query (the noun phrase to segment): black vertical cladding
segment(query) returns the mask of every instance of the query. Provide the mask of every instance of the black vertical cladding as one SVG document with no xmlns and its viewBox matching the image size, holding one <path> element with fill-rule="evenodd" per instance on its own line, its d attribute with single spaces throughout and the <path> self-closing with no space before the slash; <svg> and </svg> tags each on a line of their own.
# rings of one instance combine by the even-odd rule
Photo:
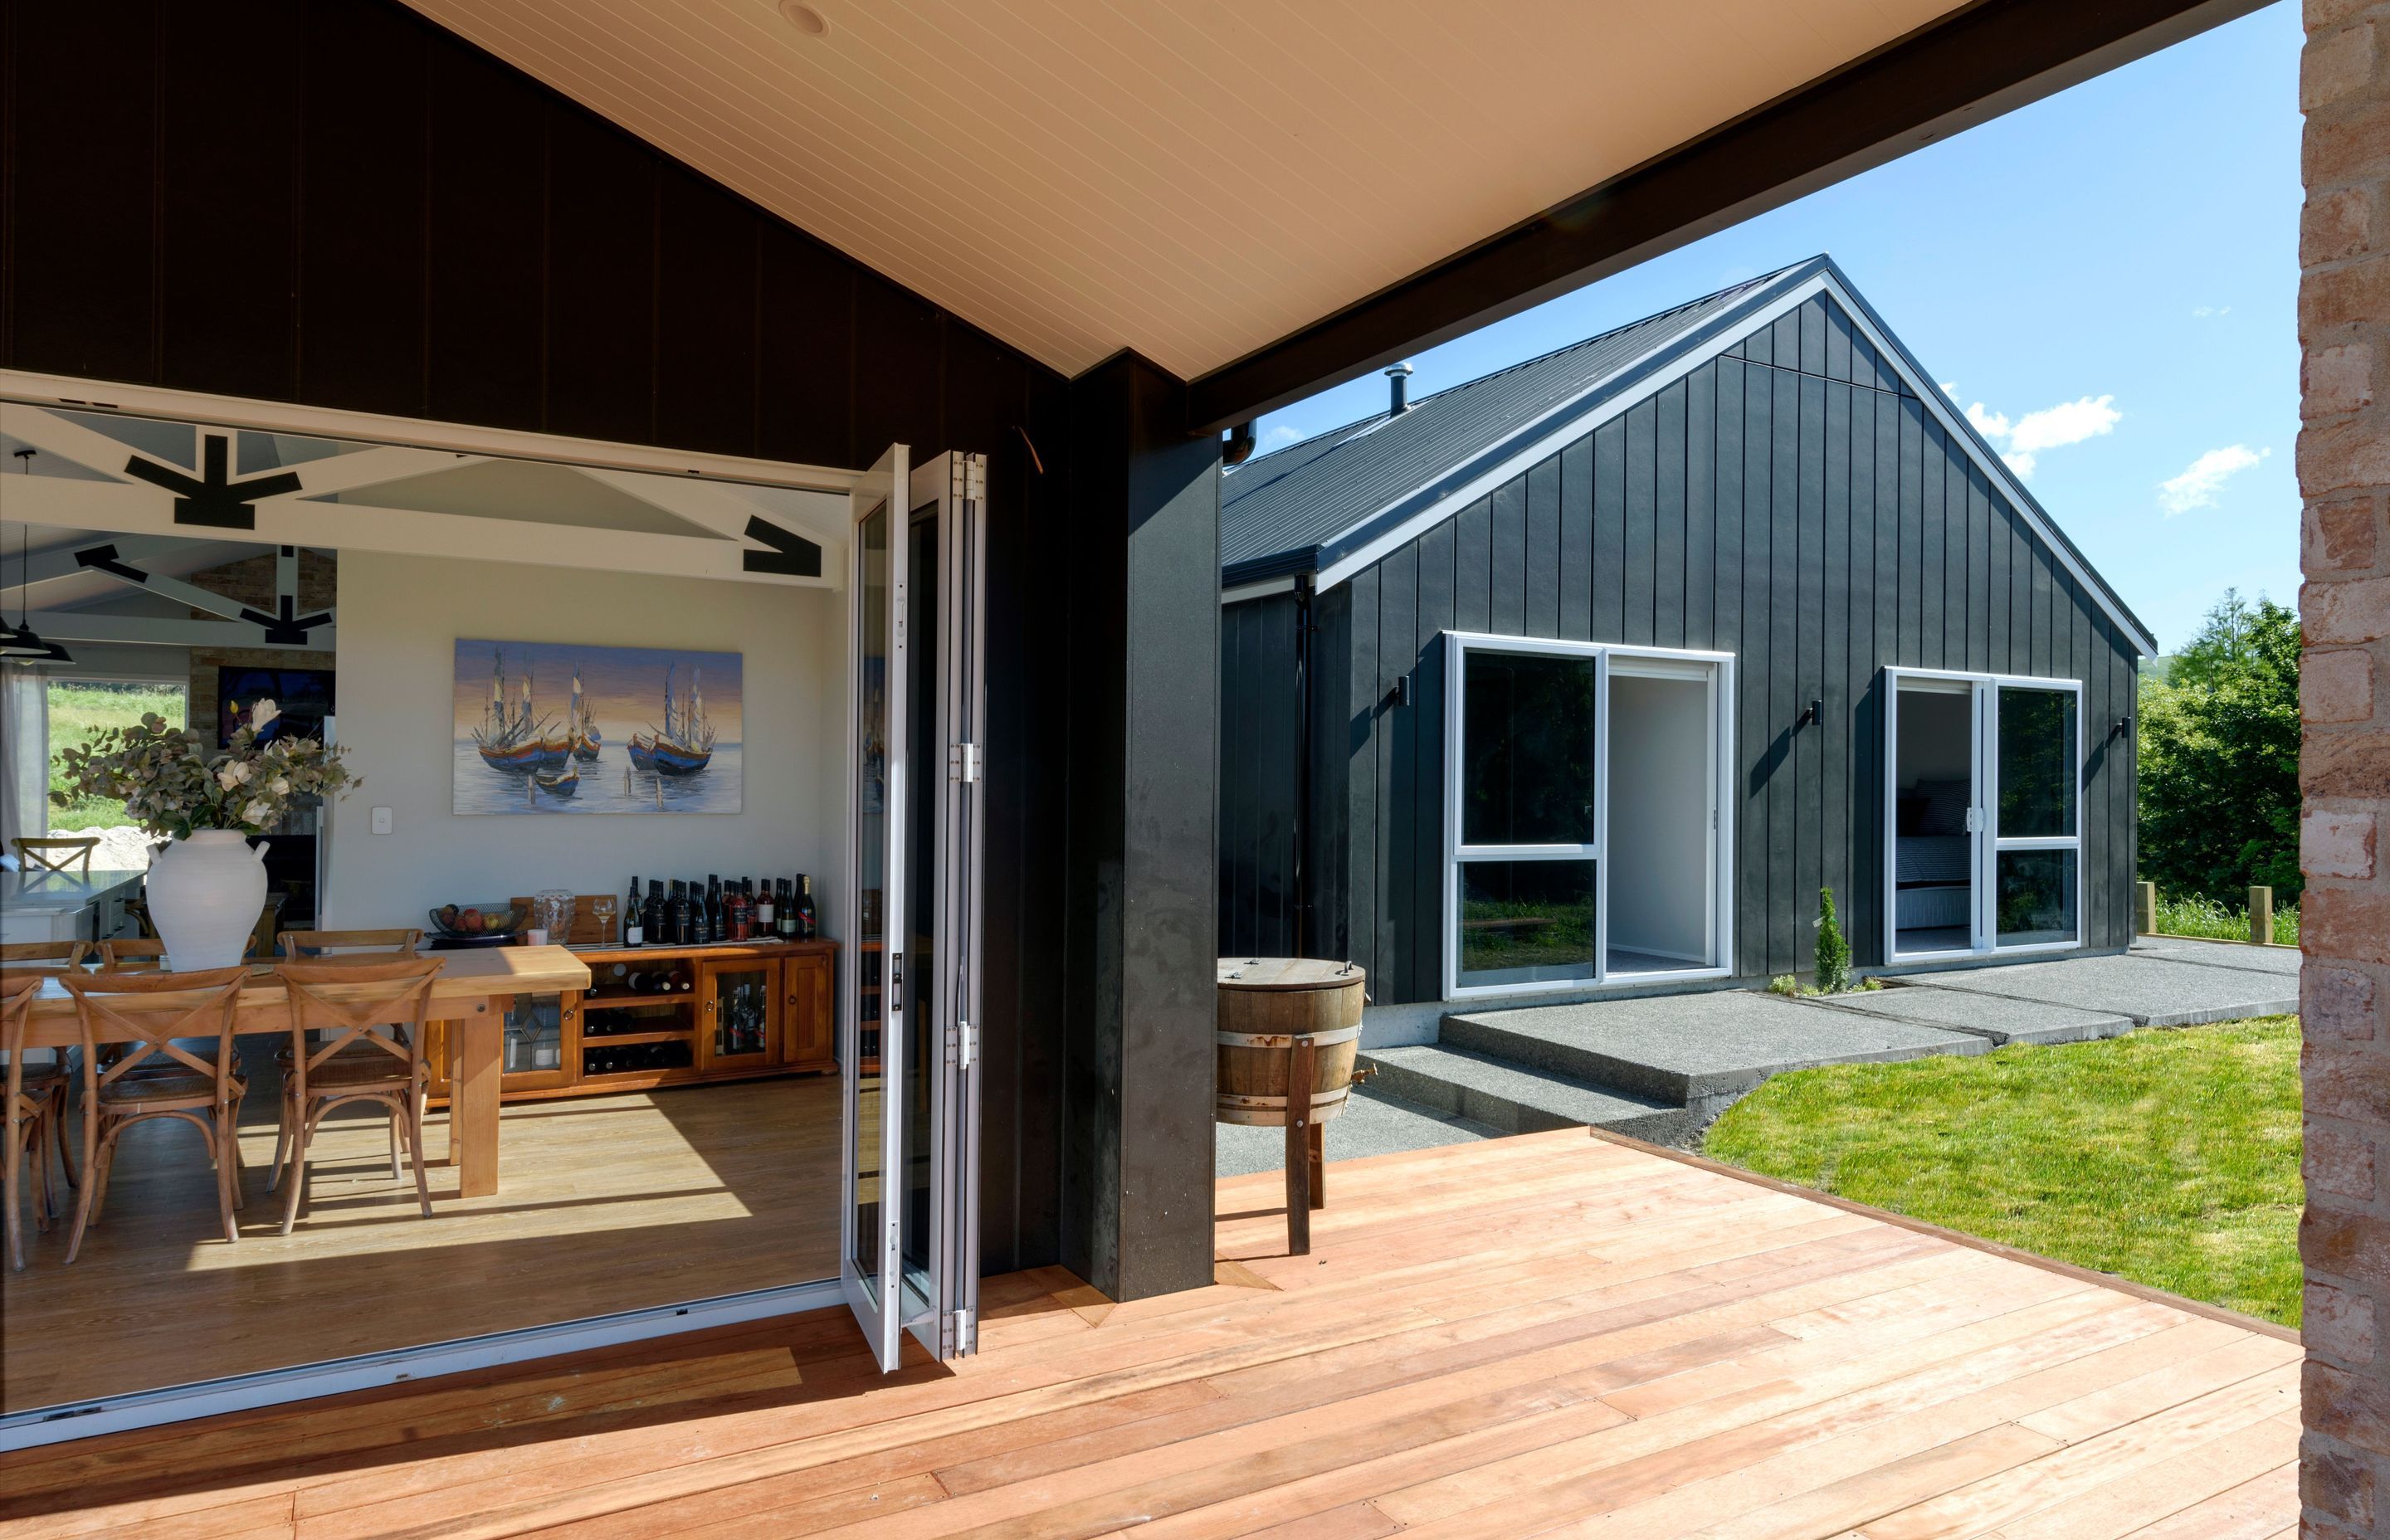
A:
<svg viewBox="0 0 2390 1540">
<path fill-rule="evenodd" d="M 0 365 L 26 370 L 701 450 L 732 448 L 796 463 L 854 467 L 901 437 L 921 456 L 949 446 L 989 456 L 987 889 L 982 1256 L 991 1273 L 1060 1260 L 1063 935 L 1069 777 L 1034 769 L 1065 736 L 1073 698 L 1056 662 L 1073 651 L 1068 616 L 1050 601 L 1051 553 L 1071 541 L 1068 385 L 1055 372 L 953 319 L 392 0 L 193 8 L 131 0 L 118 4 L 6 6 L 9 81 L 0 110 L 7 205 L 0 212 Z"/>
<path fill-rule="evenodd" d="M 1315 846 L 1337 896 L 1321 899 L 1320 935 L 1349 935 L 1352 954 L 1372 968 L 1376 1001 L 1431 1000 L 1440 992 L 1444 796 L 1439 634 L 1445 629 L 1545 635 L 1554 602 L 1562 637 L 1715 648 L 1737 656 L 1734 972 L 1748 979 L 1809 968 L 1818 889 L 1832 886 L 1857 961 L 1882 960 L 1884 666 L 1954 667 L 2062 675 L 2086 681 L 2085 939 L 2093 947 L 2125 943 L 2131 855 L 2129 744 L 2097 751 L 2120 707 L 2092 704 L 2132 688 L 2132 647 L 1837 307 L 1823 304 L 1796 312 L 1610 420 L 1321 597 L 1321 611 L 1347 618 L 1315 651 L 1322 698 L 1342 667 L 1350 699 L 1320 700 L 1314 803 L 1324 828 Z M 1545 486 L 1557 488 L 1557 541 L 1546 532 Z M 1394 681 L 1417 670 L 1410 705 L 1391 701 Z M 1822 722 L 1794 726 L 1811 699 L 1824 701 Z M 1223 696 L 1231 724 L 1243 708 L 1233 685 Z"/>
<path fill-rule="evenodd" d="M 1302 709 L 1297 667 L 1297 633 L 1303 607 L 1294 593 L 1284 592 L 1224 606 L 1221 614 L 1220 675 L 1222 699 L 1238 701 L 1238 710 L 1222 714 L 1219 746 L 1219 945 L 1221 956 L 1282 956 L 1295 954 L 1295 848 L 1299 776 L 1297 717 Z"/>
</svg>

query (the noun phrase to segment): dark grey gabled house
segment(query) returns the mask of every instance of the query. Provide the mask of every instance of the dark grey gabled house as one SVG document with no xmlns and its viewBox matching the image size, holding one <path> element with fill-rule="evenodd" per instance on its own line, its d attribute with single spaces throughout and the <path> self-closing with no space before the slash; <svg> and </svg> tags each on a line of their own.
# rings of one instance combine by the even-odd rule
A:
<svg viewBox="0 0 2390 1540">
<path fill-rule="evenodd" d="M 2136 659 L 2156 652 L 2149 634 L 1828 258 L 1819 257 L 1406 405 L 1397 373 L 1387 411 L 1229 470 L 1222 490 L 1221 948 L 1352 957 L 1370 969 L 1376 1004 L 1703 986 L 1809 969 L 1820 888 L 1832 889 L 1857 963 L 1870 969 L 2128 944 Z"/>
</svg>

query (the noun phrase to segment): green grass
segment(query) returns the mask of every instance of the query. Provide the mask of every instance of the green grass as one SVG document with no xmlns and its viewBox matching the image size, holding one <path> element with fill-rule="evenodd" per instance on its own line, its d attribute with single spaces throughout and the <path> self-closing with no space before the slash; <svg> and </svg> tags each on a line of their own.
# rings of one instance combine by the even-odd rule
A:
<svg viewBox="0 0 2390 1540">
<path fill-rule="evenodd" d="M 48 723 L 51 753 L 50 788 L 54 792 L 69 789 L 56 759 L 60 749 L 86 744 L 107 728 L 131 726 L 146 712 L 155 712 L 177 728 L 186 725 L 186 697 L 185 690 L 172 687 L 52 681 L 47 687 Z M 84 798 L 65 808 L 51 805 L 51 828 L 75 831 L 120 826 L 127 822 L 122 801 Z"/>
<path fill-rule="evenodd" d="M 2210 899 L 2161 897 L 2157 903 L 2156 923 L 2159 933 L 2186 937 L 2243 942 L 2251 940 L 2246 909 L 2234 909 Z M 2296 905 L 2277 905 L 2274 914 L 2274 943 L 2296 947 L 2299 943 L 2299 917 Z"/>
<path fill-rule="evenodd" d="M 2296 1327 L 2301 1298 L 2296 1228 L 2302 1200 L 2298 1020 L 2273 1016 L 2179 1031 L 2147 1031 L 2088 1045 L 2007 1046 L 1987 1056 L 1830 1067 L 1779 1075 L 1731 1109 L 1708 1133 L 1706 1153 L 1733 1164 L 1983 1238 Z"/>
</svg>

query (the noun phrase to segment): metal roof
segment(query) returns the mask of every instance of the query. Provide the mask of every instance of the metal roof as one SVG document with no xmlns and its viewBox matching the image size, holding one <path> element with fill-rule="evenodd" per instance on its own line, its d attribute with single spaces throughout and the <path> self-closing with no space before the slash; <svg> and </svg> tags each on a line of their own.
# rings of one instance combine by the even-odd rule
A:
<svg viewBox="0 0 2390 1540">
<path fill-rule="evenodd" d="M 1828 256 L 1822 254 L 1412 403 L 1402 415 L 1381 413 L 1253 459 L 1223 473 L 1220 557 L 1224 590 L 1304 573 L 1326 573 L 1323 583 L 1463 506 L 1487 478 L 1523 452 L 1558 450 L 1558 441 L 1594 414 L 1654 391 L 1701 358 L 1732 346 L 1770 309 L 1803 289 L 1825 288 L 1868 323 L 1883 356 L 2073 570 L 2096 589 L 2102 605 L 2148 656 L 2158 650 L 2147 629 L 1965 418 L 1951 410 L 1924 370 Z"/>
<path fill-rule="evenodd" d="M 1397 417 L 1382 412 L 1248 461 L 1226 473 L 1222 487 L 1221 558 L 1226 580 L 1233 584 L 1316 569 L 1317 552 L 1438 475 L 1539 420 L 1552 408 L 1612 376 L 1627 379 L 1629 367 L 1812 263 L 1803 263 L 1753 279 L 1546 354 L 1414 401 Z"/>
</svg>

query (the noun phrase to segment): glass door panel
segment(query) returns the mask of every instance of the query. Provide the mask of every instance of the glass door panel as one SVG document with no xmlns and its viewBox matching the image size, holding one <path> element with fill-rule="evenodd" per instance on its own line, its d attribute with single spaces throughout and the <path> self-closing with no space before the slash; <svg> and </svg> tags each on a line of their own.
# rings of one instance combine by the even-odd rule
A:
<svg viewBox="0 0 2390 1540">
<path fill-rule="evenodd" d="M 702 985 L 707 1069 L 744 1068 L 769 1064 L 776 1059 L 779 1032 L 778 993 L 779 965 L 776 960 L 704 964 Z"/>
<path fill-rule="evenodd" d="M 903 1098 L 886 1093 L 903 1081 L 903 940 L 890 938 L 890 918 L 904 924 L 904 833 L 906 752 L 906 568 L 907 554 L 896 494 L 908 483 L 906 448 L 892 446 L 854 495 L 853 640 L 849 881 L 852 908 L 841 1048 L 847 1198 L 843 1231 L 842 1289 L 884 1370 L 896 1367 L 899 1337 L 897 1249 L 902 1225 L 902 1150 Z"/>
<path fill-rule="evenodd" d="M 1888 952 L 1895 956 L 1971 951 L 1976 946 L 1976 895 L 1978 887 L 1976 689 L 1970 679 L 1908 678 L 1895 672 L 1892 677 L 1893 710 L 1887 746 L 1892 823 L 1887 878 L 1890 887 Z"/>
<path fill-rule="evenodd" d="M 2071 838 L 2078 835 L 2077 753 L 2074 693 L 2041 688 L 2003 686 L 1998 688 L 1998 834 L 2004 839 Z"/>
<path fill-rule="evenodd" d="M 2079 853 L 2072 849 L 2037 849 L 2033 850 L 2001 850 L 1997 853 L 1994 904 L 1997 944 L 2002 947 L 2069 943 L 2079 940 L 2077 906 Z"/>
<path fill-rule="evenodd" d="M 1995 947 L 2065 946 L 2080 942 L 2080 795 L 2079 690 L 2003 680 L 1985 688 L 1993 702 L 1991 866 L 1993 876 L 1987 942 Z"/>
<path fill-rule="evenodd" d="M 1598 659 L 1472 648 L 1464 655 L 1460 842 L 1465 846 L 1594 846 L 1598 841 L 1596 817 Z"/>
<path fill-rule="evenodd" d="M 1561 983 L 1596 979 L 1596 863 L 1588 860 L 1463 860 L 1459 865 L 1458 982 L 1463 988 Z"/>
<path fill-rule="evenodd" d="M 935 500 L 915 508 L 907 523 L 910 630 L 905 656 L 908 744 L 919 745 L 922 765 L 906 782 L 904 922 L 906 936 L 901 1021 L 906 1038 L 900 1089 L 905 1110 L 902 1177 L 905 1203 L 901 1259 L 904 1274 L 903 1320 L 913 1327 L 936 1312 L 939 1290 L 933 1276 L 932 1225 L 936 1201 L 932 1071 L 944 1021 L 935 987 L 941 959 L 937 830 L 942 778 L 930 772 L 945 735 L 938 680 L 941 654 L 939 507 Z M 915 472 L 917 481 L 935 468 L 933 464 Z"/>
</svg>

